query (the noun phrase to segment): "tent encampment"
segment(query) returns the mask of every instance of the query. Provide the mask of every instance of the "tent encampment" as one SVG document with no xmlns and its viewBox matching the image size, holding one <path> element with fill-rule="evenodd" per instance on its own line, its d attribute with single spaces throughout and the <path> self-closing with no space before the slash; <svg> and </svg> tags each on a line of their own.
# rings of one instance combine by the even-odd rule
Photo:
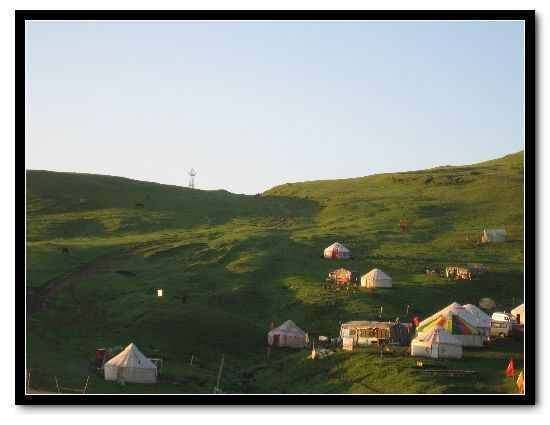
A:
<svg viewBox="0 0 550 425">
<path fill-rule="evenodd" d="M 387 274 L 381 270 L 376 268 L 367 273 L 361 277 L 361 286 L 368 288 L 387 288 L 392 287 L 392 278 Z"/>
<path fill-rule="evenodd" d="M 351 256 L 351 251 L 345 246 L 338 242 L 336 242 L 324 249 L 324 258 L 333 259 L 349 259 Z"/>
<path fill-rule="evenodd" d="M 156 383 L 157 379 L 157 366 L 141 352 L 134 343 L 130 343 L 123 351 L 106 362 L 104 366 L 104 374 L 105 380 L 126 382 L 133 383 Z"/>
<path fill-rule="evenodd" d="M 491 317 L 478 307 L 472 304 L 465 304 L 463 307 L 474 316 L 478 319 L 479 323 L 476 327 L 478 328 L 484 337 L 484 340 L 488 342 L 490 340 L 491 326 Z"/>
<path fill-rule="evenodd" d="M 511 310 L 511 315 L 515 318 L 517 323 L 520 324 L 524 324 L 525 320 L 525 309 L 524 304 L 522 304 L 518 306 Z"/>
<path fill-rule="evenodd" d="M 291 320 L 288 320 L 280 326 L 269 331 L 267 335 L 269 346 L 284 347 L 302 348 L 306 346 L 308 342 L 306 333 L 301 329 Z"/>
<path fill-rule="evenodd" d="M 437 326 L 429 332 L 421 336 L 416 337 L 411 343 L 411 356 L 419 357 L 440 358 L 462 358 L 463 353 L 462 344 L 459 340 L 440 326 Z"/>
<path fill-rule="evenodd" d="M 505 229 L 484 229 L 482 233 L 481 242 L 484 243 L 494 243 L 505 242 L 507 234 Z"/>
<path fill-rule="evenodd" d="M 484 337 L 481 329 L 483 326 L 477 317 L 475 316 L 458 303 L 454 302 L 448 306 L 419 323 L 417 329 L 417 335 L 422 336 L 428 333 L 436 327 L 441 326 L 459 340 L 463 346 L 470 346 L 479 347 L 483 346 Z"/>
</svg>

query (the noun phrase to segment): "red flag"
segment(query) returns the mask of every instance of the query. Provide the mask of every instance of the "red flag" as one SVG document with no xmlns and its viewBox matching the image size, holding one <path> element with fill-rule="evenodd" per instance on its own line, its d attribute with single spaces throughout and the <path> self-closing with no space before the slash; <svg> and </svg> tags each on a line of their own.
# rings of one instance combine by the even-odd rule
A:
<svg viewBox="0 0 550 425">
<path fill-rule="evenodd" d="M 510 358 L 508 365 L 506 369 L 506 376 L 509 377 L 513 377 L 515 374 L 515 367 L 513 358 Z"/>
</svg>

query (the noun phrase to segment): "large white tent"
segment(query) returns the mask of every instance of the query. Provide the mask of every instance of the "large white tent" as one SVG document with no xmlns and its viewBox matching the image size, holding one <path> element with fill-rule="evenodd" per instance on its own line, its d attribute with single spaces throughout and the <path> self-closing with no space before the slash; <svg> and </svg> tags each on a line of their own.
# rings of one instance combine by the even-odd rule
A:
<svg viewBox="0 0 550 425">
<path fill-rule="evenodd" d="M 462 358 L 463 353 L 462 344 L 458 339 L 441 327 L 437 326 L 427 333 L 421 336 L 416 337 L 411 343 L 411 356 L 419 357 L 440 358 Z"/>
<path fill-rule="evenodd" d="M 301 329 L 291 320 L 288 320 L 280 326 L 269 331 L 267 335 L 268 339 L 268 344 L 271 346 L 285 347 L 302 348 L 306 346 L 308 342 L 306 333 Z"/>
<path fill-rule="evenodd" d="M 157 380 L 157 366 L 141 352 L 134 343 L 131 343 L 120 353 L 104 364 L 104 376 L 106 380 L 127 382 L 134 383 L 155 383 Z"/>
<path fill-rule="evenodd" d="M 392 278 L 380 269 L 375 268 L 361 277 L 361 286 L 368 288 L 387 288 L 392 287 Z"/>
<path fill-rule="evenodd" d="M 335 259 L 349 259 L 351 256 L 351 251 L 345 246 L 338 242 L 336 242 L 324 249 L 324 258 Z"/>
<path fill-rule="evenodd" d="M 470 346 L 479 347 L 483 346 L 484 336 L 481 330 L 483 326 L 479 319 L 467 310 L 461 305 L 455 302 L 448 306 L 419 323 L 417 327 L 417 333 L 420 337 L 428 333 L 434 328 L 438 326 L 444 327 L 445 329 L 461 342 L 463 346 Z"/>
<path fill-rule="evenodd" d="M 524 324 L 525 320 L 525 308 L 524 304 L 522 304 L 511 310 L 511 312 L 512 316 L 516 319 L 517 323 L 522 324 Z"/>
<path fill-rule="evenodd" d="M 463 307 L 470 313 L 478 319 L 478 323 L 476 327 L 480 330 L 486 341 L 490 341 L 491 321 L 491 317 L 478 307 L 472 304 L 465 304 Z"/>
</svg>

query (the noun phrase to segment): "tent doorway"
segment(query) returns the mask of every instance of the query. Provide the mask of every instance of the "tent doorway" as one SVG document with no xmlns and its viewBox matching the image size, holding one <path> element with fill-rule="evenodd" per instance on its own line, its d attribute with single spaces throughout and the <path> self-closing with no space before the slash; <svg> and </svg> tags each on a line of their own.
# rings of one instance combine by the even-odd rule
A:
<svg viewBox="0 0 550 425">
<path fill-rule="evenodd" d="M 273 334 L 273 346 L 277 347 L 279 346 L 279 342 L 280 336 L 279 334 L 275 334 L 274 336 Z"/>
</svg>

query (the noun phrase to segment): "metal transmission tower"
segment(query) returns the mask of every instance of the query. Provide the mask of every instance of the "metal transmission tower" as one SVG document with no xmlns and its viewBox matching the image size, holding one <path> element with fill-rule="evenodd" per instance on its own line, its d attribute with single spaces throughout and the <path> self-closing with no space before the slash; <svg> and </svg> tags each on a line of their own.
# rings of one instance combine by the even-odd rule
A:
<svg viewBox="0 0 550 425">
<path fill-rule="evenodd" d="M 189 182 L 189 188 L 195 188 L 195 183 L 194 179 L 196 175 L 196 171 L 192 168 L 188 173 L 189 177 L 190 175 Z"/>
</svg>

